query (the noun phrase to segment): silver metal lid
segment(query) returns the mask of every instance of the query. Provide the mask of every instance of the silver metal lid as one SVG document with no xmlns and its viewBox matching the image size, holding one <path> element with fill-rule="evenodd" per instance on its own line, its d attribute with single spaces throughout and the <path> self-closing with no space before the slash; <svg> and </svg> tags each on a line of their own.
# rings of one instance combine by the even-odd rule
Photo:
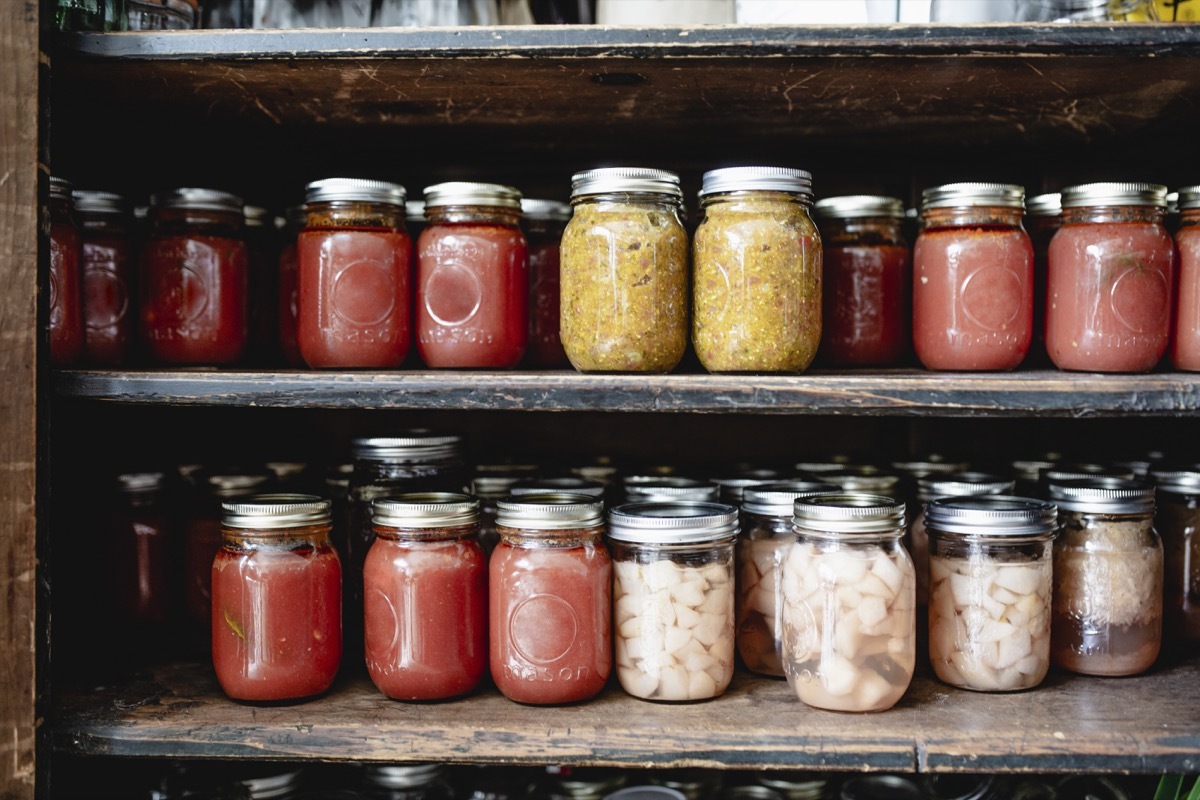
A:
<svg viewBox="0 0 1200 800">
<path fill-rule="evenodd" d="M 1061 510 L 1106 514 L 1139 514 L 1152 513 L 1154 509 L 1154 486 L 1149 480 L 1142 478 L 1137 479 L 1101 478 L 1082 478 L 1050 483 L 1048 487 L 1049 499 L 1057 504 Z"/>
<path fill-rule="evenodd" d="M 82 190 L 75 190 L 72 195 L 76 209 L 83 213 L 123 215 L 128 211 L 126 202 L 124 197 L 115 193 L 104 191 Z"/>
<path fill-rule="evenodd" d="M 679 176 L 675 173 L 663 170 L 643 168 L 617 167 L 619 168 L 601 168 L 578 172 L 572 178 L 571 200 L 602 194 L 618 194 L 625 193 L 662 195 L 681 204 L 683 198 Z"/>
<path fill-rule="evenodd" d="M 922 210 L 933 208 L 983 206 L 1023 209 L 1025 192 L 1023 187 L 1018 185 L 997 183 L 963 182 L 948 184 L 927 189 L 922 192 Z"/>
<path fill-rule="evenodd" d="M 812 475 L 824 475 L 830 473 L 845 471 L 850 465 L 850 461 L 848 457 L 842 459 L 836 456 L 827 461 L 814 461 L 798 462 L 793 466 L 799 472 Z"/>
<path fill-rule="evenodd" d="M 445 182 L 424 188 L 425 209 L 426 213 L 434 207 L 457 206 L 483 206 L 507 208 L 520 211 L 522 197 L 520 191 L 514 187 L 491 183 L 459 182 Z"/>
<path fill-rule="evenodd" d="M 720 487 L 713 482 L 674 476 L 629 476 L 623 482 L 625 502 L 675 501 L 714 502 L 719 499 Z"/>
<path fill-rule="evenodd" d="M 1156 488 L 1161 491 L 1170 493 L 1191 495 L 1195 494 L 1200 495 L 1200 467 L 1194 468 L 1172 469 L 1162 469 L 1152 470 L 1151 474 L 1156 482 Z"/>
<path fill-rule="evenodd" d="M 426 221 L 425 214 L 425 204 L 423 200 L 407 200 L 405 203 L 406 221 L 412 223 L 423 223 Z"/>
<path fill-rule="evenodd" d="M 458 527 L 476 524 L 479 519 L 480 504 L 478 499 L 470 495 L 446 492 L 425 492 L 396 495 L 373 500 L 371 507 L 374 525 L 396 528 L 437 528 Z"/>
<path fill-rule="evenodd" d="M 414 788 L 427 785 L 439 779 L 443 773 L 443 766 L 439 764 L 413 764 L 409 765 L 375 765 L 367 767 L 364 777 L 367 782 L 377 787 L 391 789 L 403 789 Z"/>
<path fill-rule="evenodd" d="M 1027 199 L 1026 204 L 1026 212 L 1027 216 L 1049 217 L 1062 215 L 1061 193 L 1055 192 L 1036 195 Z"/>
<path fill-rule="evenodd" d="M 1015 488 L 1015 480 L 983 472 L 960 472 L 943 475 L 932 475 L 918 479 L 918 498 L 924 502 L 944 497 L 1011 494 Z"/>
<path fill-rule="evenodd" d="M 560 476 L 525 480 L 510 488 L 510 495 L 514 497 L 536 494 L 553 493 L 557 492 L 581 495 L 593 498 L 599 498 L 603 496 L 605 491 L 605 485 L 597 481 L 575 476 Z"/>
<path fill-rule="evenodd" d="M 244 221 L 247 227 L 266 227 L 271 219 L 269 212 L 265 207 L 254 205 L 244 205 L 242 210 Z"/>
<path fill-rule="evenodd" d="M 706 502 L 637 502 L 619 506 L 608 512 L 610 538 L 620 541 L 651 544 L 686 544 L 715 542 L 736 536 L 738 529 L 738 512 L 736 507 L 726 504 Z"/>
<path fill-rule="evenodd" d="M 562 530 L 602 525 L 604 521 L 604 502 L 586 495 L 562 492 L 545 492 L 517 496 L 498 501 L 496 524 L 512 528 L 529 529 Z"/>
<path fill-rule="evenodd" d="M 428 429 L 414 428 L 395 436 L 377 437 L 360 437 L 351 441 L 351 453 L 355 459 L 374 461 L 392 461 L 406 463 L 432 458 L 441 459 L 452 456 L 462 456 L 463 438 L 458 435 L 439 432 Z"/>
<path fill-rule="evenodd" d="M 699 193 L 701 199 L 718 194 L 742 191 L 772 191 L 796 194 L 807 200 L 812 200 L 812 174 L 804 170 L 766 166 L 748 166 L 716 169 L 704 173 L 702 180 L 702 187 Z"/>
<path fill-rule="evenodd" d="M 1131 469 L 1092 463 L 1057 463 L 1043 472 L 1043 478 L 1048 482 L 1058 482 L 1080 478 L 1095 477 L 1102 477 L 1132 479 L 1137 476 Z"/>
<path fill-rule="evenodd" d="M 276 530 L 327 524 L 332 521 L 331 501 L 314 495 L 280 493 L 255 495 L 242 500 L 222 503 L 222 524 L 229 528 L 267 530 Z"/>
<path fill-rule="evenodd" d="M 1179 189 L 1175 194 L 1177 196 L 1176 207 L 1178 211 L 1200 208 L 1200 184 Z"/>
<path fill-rule="evenodd" d="M 1043 473 L 1053 468 L 1057 462 L 1050 460 L 1021 459 L 1013 461 L 1009 464 L 1019 480 L 1023 480 L 1033 482 L 1039 481 Z"/>
<path fill-rule="evenodd" d="M 1061 201 L 1063 209 L 1092 206 L 1154 206 L 1166 209 L 1167 186 L 1146 183 L 1099 182 L 1066 187 L 1061 194 Z"/>
<path fill-rule="evenodd" d="M 792 517 L 794 512 L 794 503 L 799 498 L 819 494 L 837 493 L 839 489 L 838 485 L 822 482 L 798 480 L 791 480 L 757 484 L 746 488 L 742 496 L 742 511 L 763 516 L 784 517 Z"/>
<path fill-rule="evenodd" d="M 574 209 L 568 204 L 553 200 L 524 198 L 521 201 L 521 211 L 526 218 L 566 222 L 570 220 Z"/>
<path fill-rule="evenodd" d="M 891 491 L 900 482 L 900 475 L 883 471 L 873 467 L 865 467 L 857 469 L 850 469 L 844 468 L 840 471 L 821 473 L 821 478 L 840 487 L 843 491 L 878 493 L 885 493 Z"/>
<path fill-rule="evenodd" d="M 515 474 L 511 475 L 478 475 L 471 479 L 471 493 L 482 499 L 498 499 L 508 496 L 511 488 L 523 479 L 522 475 Z"/>
<path fill-rule="evenodd" d="M 793 506 L 793 528 L 797 530 L 853 534 L 887 533 L 902 532 L 904 527 L 905 505 L 902 501 L 880 495 L 847 492 L 810 495 L 796 499 Z"/>
<path fill-rule="evenodd" d="M 51 198 L 72 200 L 73 188 L 72 183 L 65 179 L 50 175 L 49 180 L 49 193 Z"/>
<path fill-rule="evenodd" d="M 117 476 L 118 489 L 123 492 L 133 494 L 158 491 L 162 488 L 165 481 L 165 475 L 161 472 L 155 471 L 153 472 L 125 473 Z"/>
<path fill-rule="evenodd" d="M 1054 504 L 1033 499 L 1001 495 L 981 495 L 983 496 L 943 498 L 931 501 L 926 507 L 926 524 L 928 529 L 940 532 L 985 538 L 1048 538 L 1054 533 L 1058 511 Z"/>
<path fill-rule="evenodd" d="M 224 191 L 202 188 L 177 188 L 154 196 L 155 205 L 161 208 L 214 211 L 232 213 L 241 216 L 244 203 L 241 197 Z"/>
<path fill-rule="evenodd" d="M 407 194 L 405 187 L 396 183 L 366 179 L 346 178 L 327 178 L 307 183 L 305 198 L 306 203 L 333 202 L 341 201 L 350 202 L 369 202 L 405 206 Z"/>
<path fill-rule="evenodd" d="M 246 791 L 247 796 L 252 800 L 269 800 L 288 796 L 294 793 L 302 784 L 304 777 L 304 770 L 295 770 L 284 773 L 247 778 L 239 781 Z"/>
<path fill-rule="evenodd" d="M 904 205 L 901 200 L 892 197 L 872 195 L 849 195 L 824 198 L 817 201 L 813 207 L 814 214 L 820 218 L 839 219 L 869 217 L 879 217 L 903 219 L 905 215 Z"/>
<path fill-rule="evenodd" d="M 224 498 L 247 497 L 261 492 L 270 486 L 275 477 L 269 473 L 222 473 L 204 475 L 200 476 L 203 486 L 213 497 Z"/>
<path fill-rule="evenodd" d="M 783 476 L 774 470 L 762 470 L 767 474 L 757 477 L 752 475 L 729 478 L 715 478 L 710 480 L 719 487 L 719 501 L 735 505 L 740 505 L 744 496 L 745 489 L 765 483 L 782 480 Z"/>
<path fill-rule="evenodd" d="M 967 462 L 957 462 L 938 460 L 935 456 L 927 460 L 899 461 L 891 462 L 889 466 L 893 469 L 911 478 L 920 478 L 933 475 L 947 475 L 952 473 L 966 471 L 969 466 Z"/>
</svg>

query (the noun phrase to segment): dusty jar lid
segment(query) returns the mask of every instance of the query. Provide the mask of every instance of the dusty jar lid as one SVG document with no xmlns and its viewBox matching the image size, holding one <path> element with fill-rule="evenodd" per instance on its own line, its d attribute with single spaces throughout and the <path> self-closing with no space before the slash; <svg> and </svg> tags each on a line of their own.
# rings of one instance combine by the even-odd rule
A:
<svg viewBox="0 0 1200 800">
<path fill-rule="evenodd" d="M 782 192 L 800 195 L 805 201 L 812 201 L 812 174 L 804 170 L 780 167 L 761 166 L 723 168 L 709 171 L 702 176 L 702 187 L 699 193 L 701 199 L 718 194 L 740 191 L 767 191 Z"/>
<path fill-rule="evenodd" d="M 1151 474 L 1156 482 L 1156 488 L 1161 491 L 1175 494 L 1200 495 L 1200 468 L 1186 468 L 1182 469 L 1165 469 L 1153 470 Z"/>
<path fill-rule="evenodd" d="M 1029 198 L 1026 202 L 1026 210 L 1027 216 L 1048 217 L 1059 216 L 1062 212 L 1061 194 L 1056 192 L 1039 194 Z"/>
<path fill-rule="evenodd" d="M 1178 211 L 1200 208 L 1200 185 L 1193 185 L 1195 186 L 1183 187 L 1173 194 L 1177 195 L 1176 206 Z"/>
<path fill-rule="evenodd" d="M 506 208 L 521 211 L 521 192 L 514 187 L 492 183 L 460 182 L 455 181 L 432 185 L 424 189 L 425 209 L 427 213 L 431 208 L 450 206 L 484 206 Z"/>
<path fill-rule="evenodd" d="M 719 499 L 720 488 L 716 483 L 683 477 L 671 476 L 629 476 L 622 481 L 626 502 L 674 501 L 707 502 L 715 502 Z"/>
<path fill-rule="evenodd" d="M 376 499 L 371 506 L 373 523 L 379 526 L 395 528 L 445 528 L 472 525 L 478 522 L 480 504 L 477 498 L 461 493 L 439 492 L 409 493 Z"/>
<path fill-rule="evenodd" d="M 1154 485 L 1147 479 L 1126 479 L 1098 477 L 1066 480 L 1059 482 L 1051 482 L 1048 487 L 1049 499 L 1057 504 L 1061 510 L 1106 514 L 1141 514 L 1152 513 L 1154 509 Z"/>
<path fill-rule="evenodd" d="M 926 527 L 941 532 L 984 538 L 1048 538 L 1054 533 L 1057 517 L 1057 509 L 1055 504 L 1032 499 L 1000 495 L 982 495 L 982 496 L 933 499 L 926 507 Z"/>
<path fill-rule="evenodd" d="M 559 476 L 524 480 L 510 488 L 510 495 L 516 497 L 533 494 L 556 493 L 567 493 L 586 496 L 592 498 L 599 498 L 604 495 L 605 487 L 603 483 L 576 476 Z"/>
<path fill-rule="evenodd" d="M 355 459 L 363 460 L 408 463 L 425 461 L 430 459 L 439 461 L 462 454 L 463 440 L 459 435 L 418 428 L 405 431 L 396 436 L 380 437 L 360 437 L 351 441 L 351 453 Z"/>
<path fill-rule="evenodd" d="M 127 205 L 124 197 L 113 192 L 86 190 L 77 190 L 71 193 L 77 210 L 84 213 L 122 215 L 127 214 Z"/>
<path fill-rule="evenodd" d="M 161 208 L 213 211 L 233 213 L 241 217 L 244 203 L 239 196 L 224 191 L 202 188 L 176 188 L 155 196 L 156 205 Z"/>
<path fill-rule="evenodd" d="M 922 193 L 922 210 L 934 208 L 979 206 L 1023 209 L 1025 192 L 1021 185 L 997 183 L 963 182 L 948 184 L 926 189 Z"/>
<path fill-rule="evenodd" d="M 375 765 L 367 768 L 364 777 L 367 782 L 378 787 L 392 789 L 404 789 L 425 786 L 439 779 L 444 771 L 441 764 L 412 764 L 410 765 Z"/>
<path fill-rule="evenodd" d="M 545 492 L 516 496 L 498 501 L 496 524 L 512 528 L 558 530 L 591 527 L 604 524 L 604 501 L 585 495 L 563 492 Z"/>
<path fill-rule="evenodd" d="M 524 216 L 530 219 L 557 221 L 565 222 L 570 220 L 573 210 L 569 204 L 551 200 L 543 199 L 522 198 L 521 203 L 521 209 Z"/>
<path fill-rule="evenodd" d="M 136 494 L 159 491 L 165 483 L 165 475 L 161 472 L 155 471 L 153 472 L 125 473 L 117 476 L 117 484 L 120 491 L 130 494 Z"/>
<path fill-rule="evenodd" d="M 573 204 L 578 199 L 601 194 L 624 193 L 661 195 L 682 204 L 683 197 L 678 174 L 669 171 L 645 168 L 617 167 L 619 168 L 601 168 L 577 172 L 572 178 L 571 200 Z"/>
<path fill-rule="evenodd" d="M 894 197 L 871 195 L 848 195 L 824 198 L 815 203 L 813 209 L 816 216 L 831 219 L 840 219 L 870 217 L 878 217 L 903 219 L 905 215 L 902 201 Z"/>
<path fill-rule="evenodd" d="M 736 507 L 727 504 L 707 502 L 635 502 L 616 507 L 608 513 L 610 538 L 620 541 L 649 544 L 694 544 L 714 542 L 733 537 L 738 533 L 738 512 Z"/>
<path fill-rule="evenodd" d="M 273 530 L 328 524 L 332 521 L 331 501 L 312 495 L 279 493 L 256 495 L 241 500 L 222 503 L 222 525 L 227 528 Z"/>
<path fill-rule="evenodd" d="M 839 489 L 838 485 L 822 482 L 797 480 L 755 484 L 745 489 L 742 498 L 742 509 L 746 512 L 763 516 L 784 517 L 793 517 L 795 501 L 800 498 L 818 494 L 838 493 Z"/>
<path fill-rule="evenodd" d="M 51 198 L 58 199 L 72 200 L 73 186 L 68 180 L 54 176 L 49 176 L 49 193 Z"/>
<path fill-rule="evenodd" d="M 1167 186 L 1145 183 L 1099 182 L 1073 186 L 1063 189 L 1061 196 L 1063 209 L 1070 208 L 1094 206 L 1154 206 L 1166 209 Z"/>
<path fill-rule="evenodd" d="M 331 202 L 341 201 L 350 202 L 370 202 L 404 206 L 406 201 L 407 192 L 404 186 L 395 183 L 368 179 L 344 178 L 327 178 L 307 183 L 305 199 L 306 203 Z"/>
<path fill-rule="evenodd" d="M 943 475 L 932 475 L 918 479 L 918 499 L 926 502 L 938 498 L 964 496 L 1008 494 L 1015 490 L 1015 480 L 981 472 L 960 472 Z"/>
<path fill-rule="evenodd" d="M 795 500 L 793 508 L 793 530 L 855 534 L 888 533 L 902 531 L 904 527 L 905 503 L 892 498 L 880 495 L 857 493 L 830 493 L 805 496 Z"/>
</svg>

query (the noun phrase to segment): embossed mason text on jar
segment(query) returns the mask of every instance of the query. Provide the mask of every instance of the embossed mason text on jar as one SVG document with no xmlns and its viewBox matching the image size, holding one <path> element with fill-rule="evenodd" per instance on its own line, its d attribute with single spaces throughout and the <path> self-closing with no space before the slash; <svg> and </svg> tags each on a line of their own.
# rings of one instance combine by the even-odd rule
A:
<svg viewBox="0 0 1200 800">
<path fill-rule="evenodd" d="M 75 191 L 74 196 L 82 243 L 81 264 L 82 274 L 85 357 L 90 364 L 119 365 L 127 362 L 132 354 L 135 337 L 135 318 L 130 291 L 134 280 L 133 248 L 127 207 L 123 198 L 113 193 L 93 191 Z"/>
<path fill-rule="evenodd" d="M 64 365 L 76 361 L 83 352 L 85 340 L 84 336 L 80 269 L 81 251 L 81 239 L 74 215 L 71 184 L 62 178 L 51 177 L 49 206 L 50 220 L 49 323 L 50 360 L 54 365 Z"/>
<path fill-rule="evenodd" d="M 411 343 L 410 289 L 411 281 L 411 243 L 405 228 L 405 190 L 401 185 L 371 180 L 333 178 L 309 183 L 306 193 L 307 223 L 297 242 L 297 340 L 300 353 L 309 367 L 397 367 L 404 361 Z"/>
<path fill-rule="evenodd" d="M 1171 351 L 1172 364 L 1179 370 L 1200 371 L 1200 184 L 1180 189 L 1178 193 L 1178 204 L 1180 216 L 1180 225 L 1175 235 L 1179 261 L 1179 276 L 1176 321 Z"/>
</svg>

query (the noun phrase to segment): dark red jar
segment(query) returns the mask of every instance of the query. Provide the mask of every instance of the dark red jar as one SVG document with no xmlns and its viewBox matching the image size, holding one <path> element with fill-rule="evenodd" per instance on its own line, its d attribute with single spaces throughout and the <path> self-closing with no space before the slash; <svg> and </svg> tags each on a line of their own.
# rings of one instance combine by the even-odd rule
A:
<svg viewBox="0 0 1200 800">
<path fill-rule="evenodd" d="M 124 198 L 114 193 L 95 191 L 75 191 L 74 196 L 82 243 L 82 273 L 85 356 L 87 363 L 102 365 L 121 365 L 131 358 L 135 339 L 135 315 L 132 302 L 131 289 L 134 284 L 134 256 L 128 212 Z"/>
<path fill-rule="evenodd" d="M 248 333 L 248 254 L 243 238 L 243 215 L 241 199 L 229 193 L 207 189 L 182 188 L 163 194 L 154 210 L 154 227 L 140 257 L 140 331 L 151 358 L 166 364 L 230 364 L 241 358 L 246 348 Z"/>
<path fill-rule="evenodd" d="M 418 240 L 416 323 L 418 353 L 429 367 L 504 368 L 516 366 L 523 356 L 528 338 L 528 293 L 527 242 L 520 229 L 521 195 L 516 189 L 498 184 L 451 182 L 425 188 L 425 215 L 429 223 Z"/>
<path fill-rule="evenodd" d="M 71 183 L 62 179 L 51 176 L 49 201 L 50 233 L 49 311 L 50 363 L 57 365 L 69 364 L 79 359 L 84 347 L 83 317 L 81 305 L 82 294 L 80 284 L 81 239 L 74 217 Z"/>
<path fill-rule="evenodd" d="M 1056 192 L 1037 195 L 1027 199 L 1025 225 L 1033 245 L 1034 255 L 1034 335 L 1026 365 L 1044 367 L 1049 363 L 1045 347 L 1045 318 L 1049 244 L 1062 223 L 1061 195 Z"/>
<path fill-rule="evenodd" d="M 122 622 L 145 632 L 147 626 L 157 628 L 170 620 L 177 599 L 176 595 L 178 562 L 176 556 L 178 545 L 164 498 L 165 476 L 160 472 L 122 474 L 118 476 L 119 506 L 113 518 L 113 538 L 111 544 L 116 562 L 113 573 L 116 586 L 117 612 Z"/>
<path fill-rule="evenodd" d="M 911 261 L 910 248 L 901 231 L 904 209 L 900 200 L 888 197 L 858 195 L 828 198 L 817 202 L 813 208 L 823 244 L 824 285 L 822 337 L 819 354 L 824 363 L 835 367 L 893 366 L 899 363 L 910 349 Z"/>
<path fill-rule="evenodd" d="M 411 283 L 411 242 L 405 229 L 405 188 L 396 184 L 371 180 L 332 178 L 309 183 L 306 193 L 307 222 L 297 241 L 298 275 L 297 336 L 301 356 L 311 368 L 376 368 L 397 367 L 404 361 L 411 344 L 410 287 Z"/>
<path fill-rule="evenodd" d="M 570 366 L 560 338 L 560 247 L 563 231 L 572 214 L 571 205 L 550 200 L 523 199 L 521 203 L 529 249 L 528 262 L 530 288 L 529 299 L 529 336 L 525 362 L 530 366 L 542 368 L 565 368 Z"/>
<path fill-rule="evenodd" d="M 306 214 L 303 205 L 287 209 L 283 241 L 277 264 L 277 279 L 278 293 L 276 297 L 279 345 L 284 360 L 288 365 L 297 367 L 305 365 L 299 350 L 297 335 L 298 283 L 297 242 L 300 230 L 305 226 Z"/>
</svg>

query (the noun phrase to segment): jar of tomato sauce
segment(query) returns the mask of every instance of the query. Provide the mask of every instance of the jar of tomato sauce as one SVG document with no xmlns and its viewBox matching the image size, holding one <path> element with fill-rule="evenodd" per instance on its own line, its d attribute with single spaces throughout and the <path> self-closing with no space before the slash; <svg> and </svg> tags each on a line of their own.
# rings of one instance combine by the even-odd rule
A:
<svg viewBox="0 0 1200 800">
<path fill-rule="evenodd" d="M 800 372 L 808 367 L 816 353 L 821 333 L 821 240 L 807 210 L 811 204 L 811 174 L 802 170 L 772 167 L 736 167 L 708 171 L 703 177 L 700 201 L 704 216 L 693 238 L 692 344 L 703 367 L 711 372 Z"/>
<path fill-rule="evenodd" d="M 491 673 L 498 689 L 511 700 L 536 705 L 561 704 L 588 700 L 599 693 L 609 677 L 612 659 L 611 604 L 612 563 L 604 541 L 603 503 L 587 496 L 549 492 L 498 501 L 497 525 L 500 541 L 492 555 L 489 567 Z"/>
<path fill-rule="evenodd" d="M 506 368 L 516 366 L 525 352 L 529 329 L 527 243 L 521 228 L 521 193 L 512 187 L 486 183 L 450 182 L 425 188 L 425 216 L 428 222 L 417 242 L 417 349 L 424 363 L 431 367 L 477 368 Z"/>
<path fill-rule="evenodd" d="M 214 668 L 222 689 L 233 699 L 258 702 L 300 699 L 318 694 L 330 687 L 340 663 L 342 646 L 341 613 L 341 564 L 329 540 L 331 524 L 330 502 L 312 495 L 274 494 L 223 504 L 222 545 L 212 565 L 212 652 Z"/>
<path fill-rule="evenodd" d="M 814 207 L 823 247 L 824 297 L 820 354 L 823 363 L 836 367 L 895 366 L 901 362 L 909 350 L 911 297 L 911 250 L 901 231 L 904 214 L 903 202 L 895 198 L 869 195 L 853 195 L 821 199 Z"/>
<path fill-rule="evenodd" d="M 160 195 L 154 211 L 153 229 L 140 255 L 140 332 L 151 358 L 166 364 L 229 364 L 242 358 L 248 338 L 248 253 L 243 238 L 242 199 L 218 190 L 183 188 Z"/>
<path fill-rule="evenodd" d="M 297 245 L 298 294 L 297 311 L 297 341 L 302 358 L 312 368 L 399 367 L 411 345 L 410 289 L 411 277 L 411 243 L 405 228 L 405 189 L 401 185 L 371 180 L 332 178 L 309 183 L 306 190 L 306 225 L 299 235 Z"/>
<path fill-rule="evenodd" d="M 364 645 L 368 671 L 377 688 L 390 698 L 405 700 L 436 700 L 465 694 L 477 688 L 487 667 L 487 560 L 479 541 L 479 501 L 469 495 L 452 493 L 416 493 L 375 500 L 372 506 L 375 538 L 364 565 Z"/>
<path fill-rule="evenodd" d="M 932 370 L 1011 370 L 1020 364 L 1030 347 L 1033 333 L 1033 252 L 1031 240 L 1022 226 L 1024 188 L 1013 184 L 953 183 L 923 191 L 922 228 L 915 244 L 913 258 L 913 344 L 921 364 Z"/>
<path fill-rule="evenodd" d="M 1174 242 L 1162 223 L 1166 207 L 1166 188 L 1160 185 L 1138 183 L 1094 183 L 1065 188 L 1062 193 L 1063 224 L 1050 243 L 1048 268 L 1046 342 L 1050 358 L 1059 369 L 1104 372 L 1142 372 L 1154 368 L 1165 354 L 1170 334 L 1176 253 Z"/>
<path fill-rule="evenodd" d="M 559 368 L 570 366 L 560 339 L 560 247 L 563 231 L 572 214 L 571 206 L 556 201 L 537 199 L 522 199 L 522 209 L 529 246 L 528 260 L 530 287 L 529 311 L 530 327 L 526 361 L 530 366 L 544 368 Z"/>
<path fill-rule="evenodd" d="M 81 306 L 82 295 L 80 281 L 81 238 L 75 220 L 71 184 L 63 179 L 51 176 L 49 200 L 50 234 L 49 311 L 50 361 L 56 365 L 68 364 L 77 360 L 84 351 L 83 313 Z"/>
<path fill-rule="evenodd" d="M 1180 223 L 1175 235 L 1179 261 L 1179 294 L 1177 305 L 1176 323 L 1171 353 L 1172 364 L 1179 370 L 1200 371 L 1200 185 L 1179 189 L 1178 196 Z"/>
<path fill-rule="evenodd" d="M 85 348 L 85 358 L 89 363 L 103 365 L 121 365 L 130 359 L 134 343 L 134 316 L 131 305 L 130 288 L 133 284 L 133 249 L 126 203 L 120 195 L 97 191 L 75 191 L 74 196 L 82 243 L 81 259 Z"/>
<path fill-rule="evenodd" d="M 1061 193 L 1056 192 L 1036 195 L 1027 199 L 1025 225 L 1029 233 L 1034 250 L 1034 338 L 1026 363 L 1043 367 L 1049 364 L 1045 349 L 1045 326 L 1046 292 L 1049 244 L 1062 223 Z"/>
</svg>

